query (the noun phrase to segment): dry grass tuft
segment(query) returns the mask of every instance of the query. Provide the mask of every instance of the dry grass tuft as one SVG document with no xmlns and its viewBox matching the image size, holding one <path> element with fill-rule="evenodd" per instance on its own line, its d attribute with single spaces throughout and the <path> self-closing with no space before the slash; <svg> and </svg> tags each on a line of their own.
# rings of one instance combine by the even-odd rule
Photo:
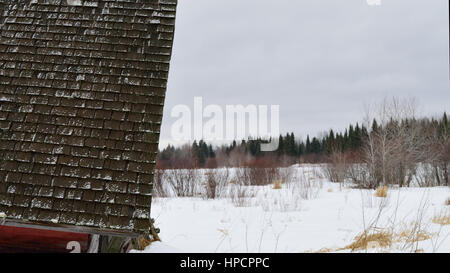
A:
<svg viewBox="0 0 450 273">
<path fill-rule="evenodd" d="M 331 192 L 333 192 L 333 190 L 334 189 L 330 188 L 326 191 Z"/>
<path fill-rule="evenodd" d="M 407 243 L 412 243 L 420 241 L 424 241 L 432 238 L 432 234 L 428 232 L 423 230 L 417 231 L 413 231 L 409 229 L 407 229 L 398 234 L 398 241 L 403 241 Z"/>
<path fill-rule="evenodd" d="M 450 206 L 450 196 L 445 202 L 446 207 L 447 206 Z"/>
<path fill-rule="evenodd" d="M 315 253 L 328 253 L 337 251 L 335 249 L 327 248 L 322 248 L 322 249 L 312 252 Z"/>
<path fill-rule="evenodd" d="M 349 249 L 353 251 L 356 250 L 360 250 L 372 248 L 387 247 L 391 246 L 392 244 L 393 238 L 392 240 L 393 234 L 390 232 L 386 232 L 382 231 L 384 232 L 379 232 L 371 233 L 365 232 L 355 237 L 354 242 L 343 249 Z"/>
<path fill-rule="evenodd" d="M 383 198 L 387 197 L 387 194 L 388 190 L 387 186 L 381 186 L 376 189 L 376 191 L 375 196 L 378 197 L 383 197 Z"/>
<path fill-rule="evenodd" d="M 143 250 L 152 243 L 157 240 L 153 240 L 147 237 L 141 236 L 137 238 L 136 241 L 135 249 L 139 250 Z"/>
<path fill-rule="evenodd" d="M 282 184 L 281 181 L 277 180 L 274 181 L 273 189 L 280 189 L 282 188 Z"/>
<path fill-rule="evenodd" d="M 345 247 L 341 248 L 323 248 L 316 251 L 309 251 L 315 253 L 323 253 L 338 252 L 348 250 L 353 251 L 358 251 L 372 249 L 378 249 L 378 251 L 389 253 L 390 251 L 389 247 L 393 246 L 396 243 L 405 243 L 406 245 L 415 244 L 416 242 L 428 240 L 432 238 L 433 234 L 423 230 L 406 229 L 400 233 L 395 233 L 388 229 L 381 230 L 381 229 L 369 229 L 355 237 L 353 243 Z M 414 252 L 419 252 L 424 251 L 421 249 L 415 249 Z"/>
<path fill-rule="evenodd" d="M 410 246 L 417 246 L 416 242 L 425 241 L 431 239 L 435 234 L 430 233 L 420 228 L 417 223 L 411 223 L 412 227 L 403 229 L 398 233 L 388 228 L 384 229 L 380 228 L 368 228 L 362 233 L 355 237 L 353 242 L 349 245 L 341 248 L 323 248 L 313 253 L 319 253 L 338 252 L 347 250 L 354 251 L 362 251 L 370 249 L 377 249 L 377 251 L 385 252 L 387 253 L 391 251 L 390 247 L 397 245 L 399 243 L 403 243 L 403 248 L 406 248 Z M 412 249 L 413 252 L 419 252 L 424 250 L 418 249 Z M 441 217 L 440 219 L 445 219 Z"/>
<path fill-rule="evenodd" d="M 433 223 L 443 225 L 450 225 L 450 214 L 442 214 L 441 212 L 441 214 L 434 216 L 432 220 Z"/>
</svg>

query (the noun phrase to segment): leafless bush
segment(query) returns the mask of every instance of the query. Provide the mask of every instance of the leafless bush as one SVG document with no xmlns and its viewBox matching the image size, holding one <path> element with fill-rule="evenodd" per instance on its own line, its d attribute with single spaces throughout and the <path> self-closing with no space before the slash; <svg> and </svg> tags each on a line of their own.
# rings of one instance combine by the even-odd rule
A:
<svg viewBox="0 0 450 273">
<path fill-rule="evenodd" d="M 215 179 L 214 171 L 210 171 L 205 174 L 206 178 L 205 187 L 205 197 L 211 199 L 215 199 L 216 197 L 216 192 L 217 182 Z"/>
<path fill-rule="evenodd" d="M 211 170 L 205 173 L 206 182 L 205 185 L 205 197 L 208 198 L 213 199 L 218 197 L 222 197 L 226 194 L 226 189 L 230 181 L 230 172 L 228 168 L 225 168 L 221 169 L 217 169 Z"/>
<path fill-rule="evenodd" d="M 248 167 L 244 169 L 247 173 L 251 185 L 261 186 L 262 185 L 268 185 L 273 184 L 276 179 L 277 181 L 277 179 L 279 175 L 279 168 L 273 167 L 263 168 L 265 167 Z"/>
<path fill-rule="evenodd" d="M 237 169 L 236 176 L 237 180 L 253 186 L 258 186 L 271 185 L 275 183 L 275 181 L 280 181 L 282 184 L 290 180 L 292 176 L 292 168 L 287 167 L 283 168 L 277 167 L 265 167 L 251 166 Z"/>
<path fill-rule="evenodd" d="M 179 197 L 191 197 L 195 196 L 200 176 L 199 170 L 195 169 L 175 169 L 171 170 L 166 170 L 166 175 L 168 183 L 170 184 L 175 193 Z"/>
<path fill-rule="evenodd" d="M 348 169 L 347 172 L 348 178 L 356 185 L 361 188 L 370 188 L 369 177 L 368 171 L 364 164 L 351 164 Z"/>
<path fill-rule="evenodd" d="M 230 187 L 229 195 L 232 202 L 236 207 L 245 207 L 250 205 L 251 198 L 255 197 L 254 196 L 254 195 L 250 190 L 249 186 L 246 185 L 241 183 L 233 183 Z"/>
<path fill-rule="evenodd" d="M 272 188 L 264 188 L 263 193 L 259 193 L 253 205 L 257 205 L 261 207 L 265 211 L 278 211 L 282 212 L 293 211 L 297 211 L 301 208 L 302 200 L 301 196 L 296 189 L 299 189 L 299 187 L 295 188 L 291 187 L 287 189 L 285 188 L 274 191 Z"/>
<path fill-rule="evenodd" d="M 247 168 L 235 168 L 235 175 L 230 182 L 228 194 L 233 204 L 238 207 L 243 207 L 249 205 L 249 197 L 250 199 L 249 187 L 251 184 L 251 171 Z"/>
<path fill-rule="evenodd" d="M 349 166 L 347 158 L 347 156 L 343 153 L 339 151 L 335 151 L 330 155 L 329 160 L 330 162 L 327 164 L 323 164 L 322 170 L 325 176 L 326 177 L 332 182 L 344 182 L 345 180 L 348 176 Z"/>
<path fill-rule="evenodd" d="M 153 192 L 153 196 L 158 197 L 166 197 L 168 196 L 166 188 L 165 180 L 166 178 L 165 171 L 161 169 L 155 169 L 154 174 Z"/>
<path fill-rule="evenodd" d="M 302 199 L 306 200 L 316 198 L 319 192 L 323 185 L 321 181 L 315 177 L 311 177 L 305 170 L 300 170 L 295 177 L 290 183 L 287 183 L 287 189 L 293 194 L 298 196 Z"/>
<path fill-rule="evenodd" d="M 418 187 L 428 187 L 437 186 L 438 184 L 435 175 L 435 167 L 430 164 L 424 163 L 426 164 L 419 164 L 419 167 L 417 173 L 415 177 L 415 181 Z"/>
<path fill-rule="evenodd" d="M 276 181 L 280 181 L 282 183 L 289 183 L 291 180 L 293 176 L 293 171 L 294 171 L 292 167 L 285 167 L 283 168 L 279 168 L 278 173 L 276 179 Z"/>
<path fill-rule="evenodd" d="M 258 200 L 258 204 L 266 211 L 280 211 L 284 212 L 289 211 L 297 211 L 301 208 L 302 200 L 316 198 L 322 186 L 322 182 L 313 174 L 302 169 L 293 177 L 292 168 L 286 168 L 283 172 L 289 179 L 284 180 L 284 186 L 276 192 L 271 188 L 267 188 L 263 196 Z"/>
</svg>

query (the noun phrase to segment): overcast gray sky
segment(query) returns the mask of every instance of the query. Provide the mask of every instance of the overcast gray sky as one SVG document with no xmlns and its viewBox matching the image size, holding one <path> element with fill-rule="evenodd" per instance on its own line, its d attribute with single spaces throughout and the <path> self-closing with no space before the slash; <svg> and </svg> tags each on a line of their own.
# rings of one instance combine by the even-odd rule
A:
<svg viewBox="0 0 450 273">
<path fill-rule="evenodd" d="M 381 0 L 381 6 L 369 6 L 365 0 L 179 0 L 177 13 L 175 37 L 161 136 L 162 147 L 172 141 L 170 131 L 172 124 L 177 119 L 170 116 L 171 108 L 179 103 L 193 107 L 194 96 L 202 96 L 204 104 L 253 104 L 280 104 L 280 132 L 292 132 L 305 138 L 307 133 L 315 135 L 330 128 L 341 130 L 350 123 L 361 122 L 365 105 L 380 102 L 385 96 L 414 97 L 420 102 L 422 114 L 435 115 L 444 111 L 450 112 L 450 99 L 448 61 L 448 0 Z"/>
</svg>

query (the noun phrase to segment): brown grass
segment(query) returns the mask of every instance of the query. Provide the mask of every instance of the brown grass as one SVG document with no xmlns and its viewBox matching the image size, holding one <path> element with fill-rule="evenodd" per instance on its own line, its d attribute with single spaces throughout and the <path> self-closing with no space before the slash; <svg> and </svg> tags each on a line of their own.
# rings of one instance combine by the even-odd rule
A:
<svg viewBox="0 0 450 273">
<path fill-rule="evenodd" d="M 349 249 L 353 251 L 355 250 L 359 250 L 373 248 L 384 247 L 388 247 L 392 245 L 393 238 L 393 234 L 390 232 L 381 231 L 383 232 L 377 232 L 371 233 L 365 232 L 355 237 L 354 242 L 344 248 L 345 249 Z"/>
<path fill-rule="evenodd" d="M 333 192 L 333 189 L 330 188 L 326 191 L 330 192 Z"/>
<path fill-rule="evenodd" d="M 450 206 L 450 196 L 445 202 L 446 207 L 447 206 Z"/>
<path fill-rule="evenodd" d="M 280 189 L 282 188 L 282 184 L 281 181 L 277 180 L 274 181 L 273 189 Z"/>
<path fill-rule="evenodd" d="M 141 236 L 137 238 L 135 242 L 136 242 L 135 249 L 139 250 L 143 250 L 149 245 L 155 241 L 157 241 L 152 239 L 151 239 L 147 237 Z"/>
<path fill-rule="evenodd" d="M 450 225 L 450 214 L 440 214 L 435 216 L 434 216 L 432 220 L 433 223 L 443 225 Z"/>
<path fill-rule="evenodd" d="M 407 228 L 398 233 L 394 232 L 390 229 L 368 228 L 367 230 L 355 237 L 353 242 L 345 247 L 337 248 L 323 248 L 319 250 L 310 252 L 319 253 L 324 253 L 344 251 L 345 250 L 356 251 L 379 248 L 377 251 L 386 252 L 390 252 L 389 248 L 396 243 L 404 243 L 405 245 L 410 245 L 420 241 L 425 241 L 431 239 L 435 235 L 424 230 L 418 229 L 416 223 L 411 223 L 412 228 Z M 417 249 L 413 251 L 418 252 L 424 251 L 421 249 Z"/>
<path fill-rule="evenodd" d="M 327 248 L 323 248 L 321 249 L 313 252 L 316 253 L 328 253 L 337 251 L 335 249 Z"/>
<path fill-rule="evenodd" d="M 377 188 L 375 194 L 376 197 L 383 197 L 383 198 L 387 197 L 387 194 L 388 190 L 387 186 L 381 186 Z"/>
<path fill-rule="evenodd" d="M 398 240 L 396 241 L 403 241 L 408 243 L 412 243 L 420 241 L 424 241 L 429 239 L 433 236 L 430 233 L 422 230 L 420 231 L 414 231 L 407 229 L 398 234 Z"/>
<path fill-rule="evenodd" d="M 432 238 L 432 234 L 426 231 L 415 231 L 407 229 L 398 234 L 392 232 L 388 230 L 380 231 L 374 231 L 368 230 L 355 237 L 353 242 L 349 245 L 345 247 L 339 248 L 323 248 L 316 251 L 307 251 L 314 253 L 324 253 L 337 252 L 347 250 L 355 251 L 360 250 L 364 250 L 376 248 L 386 248 L 391 246 L 395 243 L 399 242 L 410 243 L 414 243 L 420 241 L 424 241 Z M 420 248 L 414 251 L 417 252 L 424 252 Z M 384 252 L 389 252 L 389 250 L 384 250 Z"/>
</svg>

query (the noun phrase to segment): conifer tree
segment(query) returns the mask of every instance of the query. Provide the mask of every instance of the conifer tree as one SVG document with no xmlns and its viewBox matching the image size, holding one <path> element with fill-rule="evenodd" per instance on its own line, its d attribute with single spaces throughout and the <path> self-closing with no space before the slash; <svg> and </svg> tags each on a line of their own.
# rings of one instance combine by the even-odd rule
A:
<svg viewBox="0 0 450 273">
<path fill-rule="evenodd" d="M 305 154 L 307 154 L 311 153 L 311 144 L 310 139 L 308 134 L 307 136 L 305 148 Z"/>
<path fill-rule="evenodd" d="M 372 130 L 373 132 L 377 132 L 379 128 L 378 125 L 377 121 L 375 120 L 377 119 L 374 119 L 372 125 Z"/>
</svg>

